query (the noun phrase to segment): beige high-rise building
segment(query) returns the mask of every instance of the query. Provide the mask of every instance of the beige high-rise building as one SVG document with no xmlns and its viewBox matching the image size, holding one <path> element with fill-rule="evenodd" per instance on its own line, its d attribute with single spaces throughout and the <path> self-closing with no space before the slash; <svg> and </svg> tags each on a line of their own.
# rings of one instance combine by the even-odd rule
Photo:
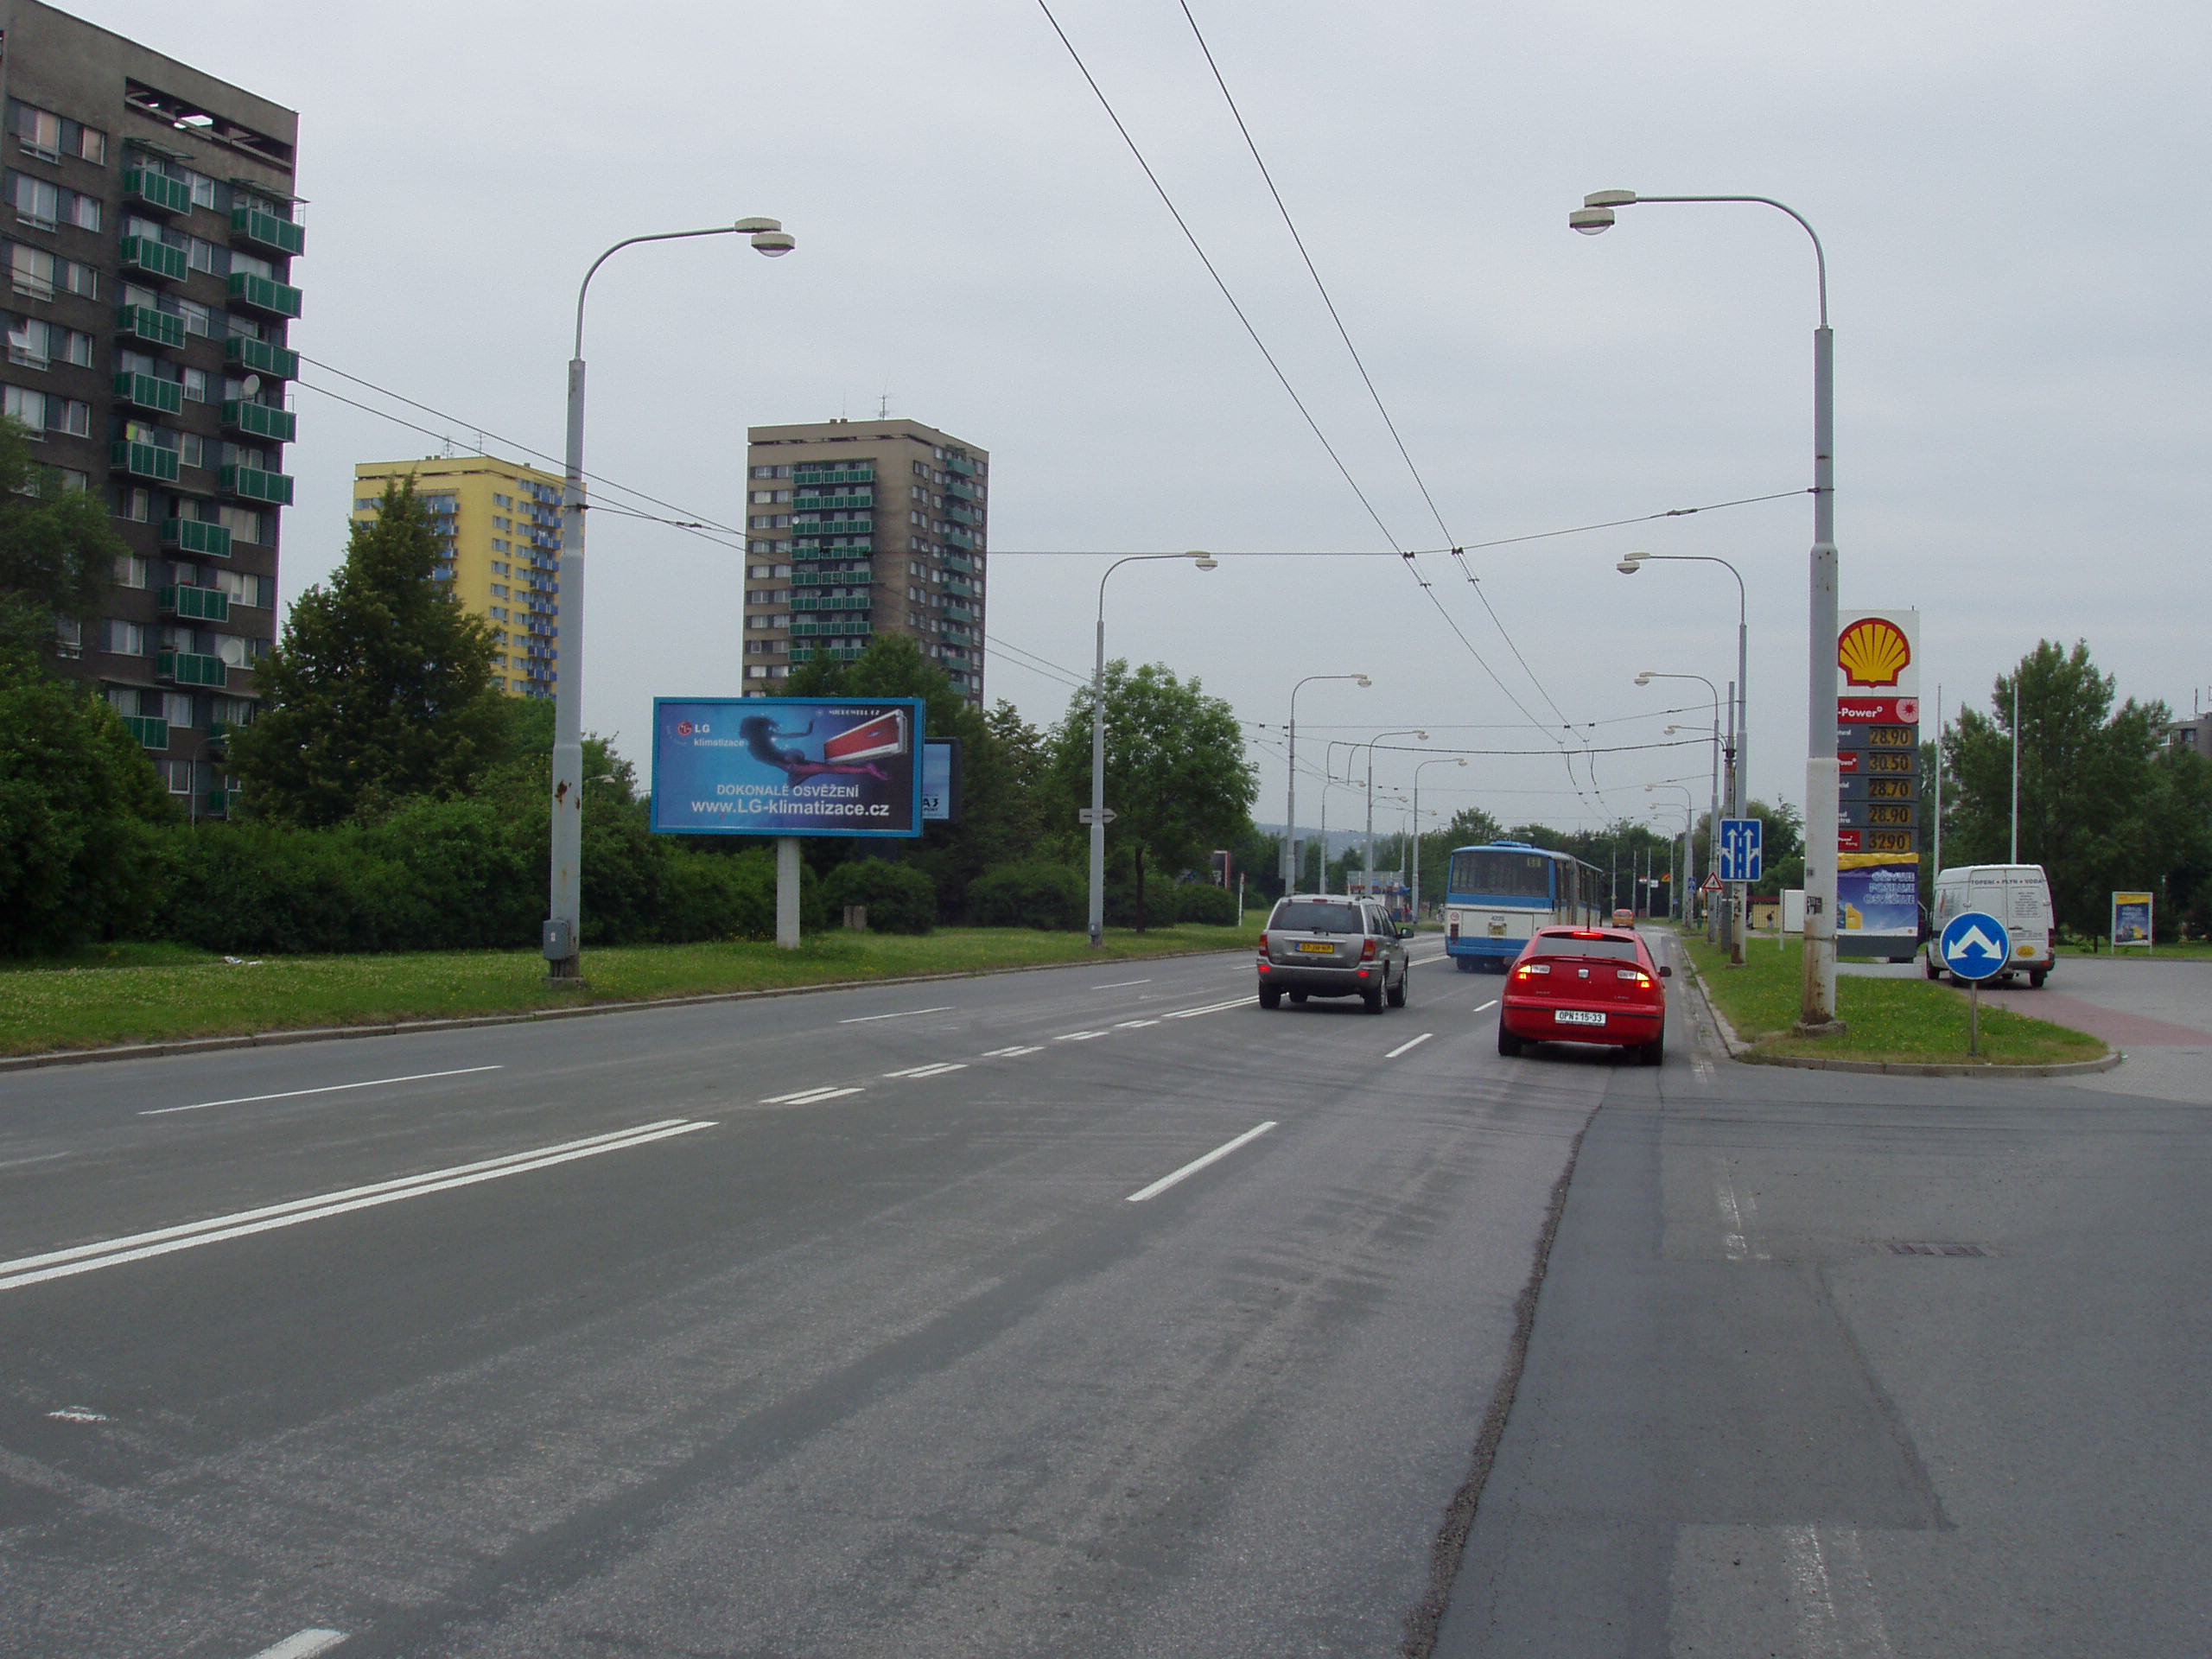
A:
<svg viewBox="0 0 2212 1659">
<path fill-rule="evenodd" d="M 856 658 L 877 633 L 912 636 L 975 705 L 982 706 L 988 454 L 978 448 L 910 419 L 879 419 L 751 428 L 743 680 L 748 695 L 779 695 L 792 667 L 823 654 L 836 661 Z"/>
<path fill-rule="evenodd" d="M 373 519 L 387 480 L 412 479 L 442 543 L 444 561 L 437 569 L 465 609 L 487 619 L 496 630 L 499 652 L 492 666 L 495 684 L 512 696 L 551 697 L 556 685 L 558 572 L 563 480 L 559 475 L 488 456 L 480 455 L 357 464 L 353 513 L 357 521 Z"/>
</svg>

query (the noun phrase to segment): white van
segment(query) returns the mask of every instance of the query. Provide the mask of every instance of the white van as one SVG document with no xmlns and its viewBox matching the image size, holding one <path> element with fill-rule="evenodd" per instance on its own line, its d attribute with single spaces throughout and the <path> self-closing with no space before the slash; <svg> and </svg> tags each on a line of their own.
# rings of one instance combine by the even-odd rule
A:
<svg viewBox="0 0 2212 1659">
<path fill-rule="evenodd" d="M 1979 911 L 2000 919 L 2008 930 L 2012 967 L 1997 976 L 2005 980 L 2024 972 L 2031 988 L 2040 988 L 2055 963 L 2055 915 L 2046 874 L 2041 866 L 2024 864 L 1960 867 L 1941 871 L 1936 879 L 1932 925 L 1936 938 L 1953 918 L 1964 912 Z M 1935 938 L 1929 940 L 1924 971 L 1929 979 L 1939 978 L 1942 971 Z"/>
</svg>

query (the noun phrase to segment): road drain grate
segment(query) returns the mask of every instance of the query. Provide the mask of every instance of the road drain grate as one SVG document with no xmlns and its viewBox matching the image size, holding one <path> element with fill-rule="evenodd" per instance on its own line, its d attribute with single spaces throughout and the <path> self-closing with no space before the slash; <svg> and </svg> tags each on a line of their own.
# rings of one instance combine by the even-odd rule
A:
<svg viewBox="0 0 2212 1659">
<path fill-rule="evenodd" d="M 1980 1245 L 1959 1243 L 1889 1241 L 1884 1247 L 1892 1255 L 1915 1256 L 1972 1257 L 1989 1257 L 1994 1255 L 1993 1251 Z"/>
</svg>

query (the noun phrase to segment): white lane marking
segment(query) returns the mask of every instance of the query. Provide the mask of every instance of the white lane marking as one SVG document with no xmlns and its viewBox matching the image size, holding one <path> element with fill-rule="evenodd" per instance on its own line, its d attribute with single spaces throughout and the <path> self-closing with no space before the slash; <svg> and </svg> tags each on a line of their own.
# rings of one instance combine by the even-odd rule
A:
<svg viewBox="0 0 2212 1659">
<path fill-rule="evenodd" d="M 914 1079 L 937 1076 L 966 1068 L 966 1063 L 934 1063 L 882 1075 L 887 1078 L 899 1078 Z"/>
<path fill-rule="evenodd" d="M 1093 991 L 1124 988 L 1154 982 L 1149 977 L 1125 982 L 1118 982 L 1090 988 Z"/>
<path fill-rule="evenodd" d="M 313 1659 L 346 1640 L 346 1633 L 318 1628 L 302 1630 L 253 1656 L 251 1659 Z"/>
<path fill-rule="evenodd" d="M 1125 1201 L 1132 1203 L 1143 1202 L 1167 1190 L 1188 1177 L 1204 1169 L 1277 1126 L 1274 1120 L 1258 1125 L 1127 1197 Z"/>
<path fill-rule="evenodd" d="M 1385 1059 L 1395 1059 L 1428 1040 L 1433 1036 L 1434 1033 L 1423 1033 L 1384 1055 Z"/>
<path fill-rule="evenodd" d="M 804 1105 L 861 1092 L 859 1087 L 841 1087 L 834 1085 L 823 1085 L 784 1096 L 763 1099 L 760 1103 L 785 1105 Z"/>
<path fill-rule="evenodd" d="M 1693 1069 L 1700 1086 L 1710 1086 L 1714 1074 L 1713 1068 L 1710 1062 L 1702 1058 L 1699 1058 L 1693 1061 Z"/>
<path fill-rule="evenodd" d="M 505 1068 L 501 1065 L 491 1065 L 297 1090 L 253 1096 L 231 1098 L 141 1111 L 138 1116 L 158 1116 L 243 1103 L 250 1103 L 469 1074 Z"/>
<path fill-rule="evenodd" d="M 1053 1041 L 1074 1041 L 1087 1040 L 1102 1037 L 1109 1033 L 1102 1029 L 1064 1033 L 1054 1038 Z"/>
<path fill-rule="evenodd" d="M 0 1263 L 0 1291 L 71 1275 L 531 1171 L 715 1127 L 711 1121 L 666 1120 L 629 1130 L 355 1188 Z"/>
<path fill-rule="evenodd" d="M 1795 1603 L 1803 1653 L 1821 1659 L 1892 1659 L 1893 1653 L 1855 1529 L 1841 1528 L 1820 1529 L 1810 1525 L 1782 1529 L 1785 1568 L 1797 1588 Z"/>
<path fill-rule="evenodd" d="M 853 1017 L 841 1020 L 838 1023 L 864 1023 L 895 1018 L 907 1017 L 939 1012 L 955 1011 L 952 1004 L 938 1007 L 901 1011 L 869 1016 Z"/>
<path fill-rule="evenodd" d="M 1042 1052 L 1041 1046 L 1014 1046 L 984 1052 L 983 1058 L 1014 1058 Z"/>
<path fill-rule="evenodd" d="M 1497 1006 L 1497 999 L 1494 999 L 1475 1007 L 1471 1012 L 1478 1014 Z"/>
<path fill-rule="evenodd" d="M 1731 1261 L 1770 1260 L 1767 1251 L 1751 1249 L 1750 1218 L 1756 1214 L 1756 1201 L 1749 1198 L 1739 1199 L 1729 1176 L 1724 1168 L 1716 1172 L 1716 1204 L 1724 1222 L 1724 1250 Z"/>
<path fill-rule="evenodd" d="M 111 1420 L 105 1415 L 86 1408 L 72 1407 L 49 1411 L 44 1414 L 50 1419 L 81 1424 L 105 1422 Z"/>
<path fill-rule="evenodd" d="M 1240 997 L 1230 1001 L 1167 1013 L 1161 1017 L 1166 1019 L 1184 1019 L 1252 1005 L 1250 997 Z"/>
<path fill-rule="evenodd" d="M 1160 1023 L 1160 1020 L 1155 1018 L 1144 1018 L 1117 1022 L 1115 1029 L 1131 1029 L 1148 1027 Z"/>
</svg>

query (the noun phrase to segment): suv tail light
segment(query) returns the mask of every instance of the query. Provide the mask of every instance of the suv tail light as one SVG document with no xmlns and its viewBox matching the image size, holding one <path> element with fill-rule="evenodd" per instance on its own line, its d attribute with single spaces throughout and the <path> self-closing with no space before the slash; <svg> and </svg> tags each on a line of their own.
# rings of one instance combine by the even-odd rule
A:
<svg viewBox="0 0 2212 1659">
<path fill-rule="evenodd" d="M 1268 933 L 1263 930 L 1258 936 L 1257 949 L 1259 955 L 1264 957 L 1269 954 L 1270 944 Z"/>
<path fill-rule="evenodd" d="M 1363 940 L 1361 960 L 1365 961 L 1371 961 L 1376 958 L 1377 952 L 1377 943 L 1373 938 Z"/>
</svg>

